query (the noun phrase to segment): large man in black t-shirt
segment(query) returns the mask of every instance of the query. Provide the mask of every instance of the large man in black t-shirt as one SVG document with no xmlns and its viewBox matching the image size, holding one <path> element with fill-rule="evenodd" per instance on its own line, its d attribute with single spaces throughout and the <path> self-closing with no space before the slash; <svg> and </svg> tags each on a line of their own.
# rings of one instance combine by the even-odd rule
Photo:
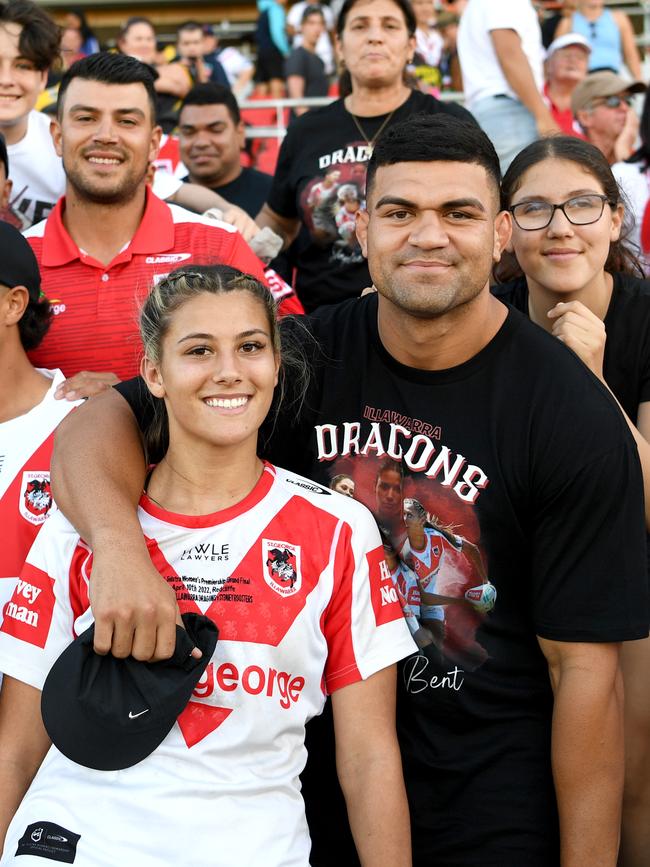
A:
<svg viewBox="0 0 650 867">
<path fill-rule="evenodd" d="M 647 635 L 648 612 L 642 484 L 636 450 L 620 411 L 602 386 L 565 347 L 489 294 L 489 272 L 509 238 L 509 214 L 499 211 L 499 169 L 495 150 L 481 131 L 444 116 L 415 118 L 388 131 L 376 147 L 368 171 L 367 208 L 358 218 L 357 231 L 378 293 L 319 311 L 306 321 L 322 349 L 313 351 L 315 371 L 300 417 L 280 417 L 269 444 L 272 458 L 323 481 L 344 473 L 355 481 L 355 496 L 376 510 L 378 477 L 391 460 L 402 470 L 398 488 L 412 513 L 417 499 L 421 526 L 411 537 L 397 519 L 388 531 L 403 565 L 393 571 L 397 587 L 423 632 L 431 618 L 444 621 L 442 648 L 430 642 L 402 665 L 399 728 L 413 827 L 414 864 L 429 867 L 549 867 L 616 863 L 623 770 L 622 715 L 618 642 Z M 149 563 L 133 509 L 145 474 L 134 419 L 127 403 L 114 393 L 75 413 L 63 424 L 55 470 L 58 501 L 94 547 L 92 593 L 99 649 L 146 658 L 171 651 L 173 602 Z M 324 776 L 315 781 L 313 769 L 307 790 L 314 865 L 355 863 L 338 849 L 342 832 Z M 120 387 L 139 416 L 147 415 L 137 383 Z M 312 736 L 312 753 L 322 774 L 334 763 Z M 475 558 L 462 557 L 460 538 L 478 551 Z M 120 465 L 112 458 L 119 442 Z"/>
<path fill-rule="evenodd" d="M 187 94 L 180 109 L 178 131 L 181 160 L 188 170 L 188 180 L 192 183 L 207 187 L 218 193 L 229 202 L 242 208 L 254 219 L 268 196 L 272 181 L 272 176 L 252 168 L 242 167 L 240 159 L 245 140 L 245 131 L 236 99 L 229 88 L 216 84 L 206 83 L 197 85 Z"/>
</svg>

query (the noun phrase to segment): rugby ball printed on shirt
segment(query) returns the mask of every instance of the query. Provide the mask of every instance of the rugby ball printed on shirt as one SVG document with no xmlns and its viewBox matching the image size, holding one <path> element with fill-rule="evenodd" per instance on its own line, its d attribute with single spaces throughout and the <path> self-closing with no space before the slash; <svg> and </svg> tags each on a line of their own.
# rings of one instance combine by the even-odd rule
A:
<svg viewBox="0 0 650 867">
<path fill-rule="evenodd" d="M 39 525 L 43 523 L 48 515 L 52 506 L 52 498 L 50 484 L 50 474 L 46 471 L 27 471 L 23 472 L 19 505 L 19 511 L 23 518 L 34 525 Z"/>
<path fill-rule="evenodd" d="M 302 576 L 300 566 L 300 547 L 284 541 L 269 540 L 264 538 L 262 543 L 263 572 L 266 583 L 277 593 L 282 597 L 286 597 L 296 594 L 302 587 Z"/>
</svg>

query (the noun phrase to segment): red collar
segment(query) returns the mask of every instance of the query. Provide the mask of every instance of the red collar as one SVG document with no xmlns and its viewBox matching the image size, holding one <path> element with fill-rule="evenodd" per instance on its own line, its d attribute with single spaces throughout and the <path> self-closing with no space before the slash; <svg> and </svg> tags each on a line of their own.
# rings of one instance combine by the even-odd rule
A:
<svg viewBox="0 0 650 867">
<path fill-rule="evenodd" d="M 145 207 L 141 222 L 130 244 L 112 260 L 108 266 L 100 266 L 107 270 L 117 263 L 130 260 L 134 254 L 155 253 L 164 252 L 174 247 L 174 224 L 170 208 L 167 204 L 155 196 L 147 185 Z M 61 197 L 47 219 L 43 239 L 41 265 L 53 267 L 64 265 L 72 261 L 81 259 L 82 253 L 66 229 L 62 219 L 65 208 L 65 197 Z M 91 263 L 96 261 L 88 257 Z"/>
</svg>

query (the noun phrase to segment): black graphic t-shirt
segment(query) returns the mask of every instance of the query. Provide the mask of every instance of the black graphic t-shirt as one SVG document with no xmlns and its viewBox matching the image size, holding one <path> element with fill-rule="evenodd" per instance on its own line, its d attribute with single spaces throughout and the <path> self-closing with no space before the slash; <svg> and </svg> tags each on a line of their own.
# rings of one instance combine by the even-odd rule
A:
<svg viewBox="0 0 650 867">
<path fill-rule="evenodd" d="M 364 140 L 341 99 L 328 106 L 307 112 L 291 125 L 283 142 L 268 202 L 272 210 L 284 217 L 297 218 L 308 228 L 310 243 L 302 246 L 298 254 L 296 291 L 306 310 L 310 311 L 323 304 L 332 304 L 360 294 L 371 282 L 366 262 L 362 255 L 355 233 L 356 212 L 364 206 L 366 165 L 372 151 L 368 145 L 387 119 L 387 115 L 358 119 L 367 138 Z M 418 91 L 413 91 L 405 103 L 396 110 L 389 124 L 397 123 L 414 114 L 448 112 L 475 124 L 472 115 L 456 103 L 445 103 Z"/>
<path fill-rule="evenodd" d="M 419 652 L 399 666 L 399 732 L 413 827 L 414 864 L 442 867 L 556 867 L 559 862 L 557 819 L 550 760 L 552 698 L 547 665 L 536 637 L 573 642 L 614 642 L 647 636 L 648 613 L 642 481 L 636 448 L 620 412 L 608 392 L 565 347 L 512 309 L 494 339 L 470 361 L 449 370 L 423 371 L 402 366 L 383 349 L 377 330 L 377 295 L 323 308 L 306 320 L 320 344 L 312 387 L 300 416 L 280 417 L 268 449 L 274 460 L 329 486 L 344 485 L 373 511 L 383 532 L 388 566 Z M 339 851 L 342 833 L 332 834 L 334 807 L 326 775 L 333 777 L 334 757 L 311 736 L 310 764 L 318 770 L 305 789 L 315 865 L 355 864 L 351 855 Z M 119 386 L 144 424 L 142 395 L 133 383 Z M 611 497 L 614 486 L 626 497 Z"/>
<path fill-rule="evenodd" d="M 630 419 L 636 424 L 639 404 L 650 400 L 650 281 L 621 273 L 613 273 L 613 290 L 610 302 L 604 321 L 607 336 L 606 340 L 603 370 L 604 378 Z M 525 276 L 510 282 L 494 286 L 492 290 L 496 296 L 528 316 L 528 288 Z"/>
</svg>

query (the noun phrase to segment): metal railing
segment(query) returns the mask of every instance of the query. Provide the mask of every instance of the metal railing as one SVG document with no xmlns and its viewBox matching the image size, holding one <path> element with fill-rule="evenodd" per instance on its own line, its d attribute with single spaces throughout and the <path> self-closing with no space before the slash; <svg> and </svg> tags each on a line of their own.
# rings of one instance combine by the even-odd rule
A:
<svg viewBox="0 0 650 867">
<path fill-rule="evenodd" d="M 312 98 L 289 99 L 266 99 L 244 100 L 239 103 L 240 110 L 260 110 L 275 109 L 276 123 L 272 125 L 260 125 L 246 124 L 246 139 L 254 139 L 272 138 L 281 139 L 286 135 L 287 127 L 285 123 L 285 110 L 301 106 L 305 106 L 310 108 L 328 105 L 335 101 L 337 97 L 310 97 Z M 463 103 L 464 95 L 459 92 L 443 92 L 438 96 L 442 101 Z"/>
</svg>

